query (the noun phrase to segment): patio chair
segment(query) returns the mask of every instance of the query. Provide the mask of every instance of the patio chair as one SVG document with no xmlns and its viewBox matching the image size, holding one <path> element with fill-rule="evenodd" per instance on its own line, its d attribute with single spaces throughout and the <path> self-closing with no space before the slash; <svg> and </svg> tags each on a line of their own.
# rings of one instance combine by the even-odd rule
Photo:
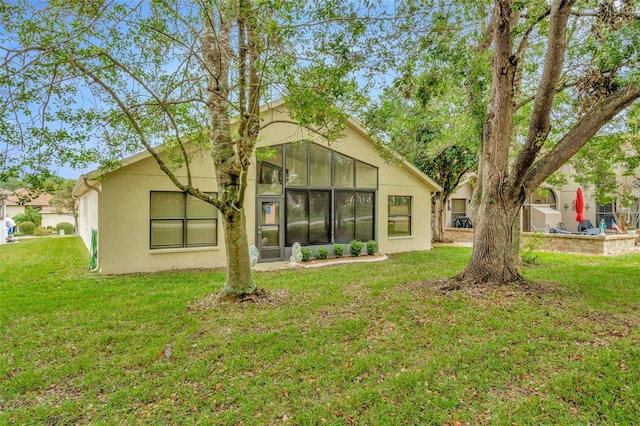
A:
<svg viewBox="0 0 640 426">
<path fill-rule="evenodd" d="M 532 219 L 531 222 L 531 232 L 538 232 L 547 233 L 549 232 L 546 225 L 543 227 L 536 227 Z"/>
</svg>

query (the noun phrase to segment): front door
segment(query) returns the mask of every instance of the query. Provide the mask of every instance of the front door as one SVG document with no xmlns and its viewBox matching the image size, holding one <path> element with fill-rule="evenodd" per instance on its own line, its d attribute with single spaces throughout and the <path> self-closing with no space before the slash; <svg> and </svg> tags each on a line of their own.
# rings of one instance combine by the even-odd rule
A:
<svg viewBox="0 0 640 426">
<path fill-rule="evenodd" d="M 257 236 L 256 240 L 258 249 L 260 254 L 260 261 L 274 261 L 283 260 L 283 232 L 282 228 L 283 218 L 283 213 L 281 207 L 281 200 L 277 199 L 258 198 L 257 203 L 258 207 Z"/>
</svg>

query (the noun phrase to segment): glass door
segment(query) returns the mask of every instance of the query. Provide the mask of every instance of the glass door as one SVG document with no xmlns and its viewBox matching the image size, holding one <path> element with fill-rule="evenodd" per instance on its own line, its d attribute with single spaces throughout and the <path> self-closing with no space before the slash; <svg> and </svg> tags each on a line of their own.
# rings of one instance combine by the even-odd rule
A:
<svg viewBox="0 0 640 426">
<path fill-rule="evenodd" d="M 283 260 L 283 234 L 282 230 L 283 214 L 281 207 L 282 200 L 278 199 L 268 199 L 259 197 L 257 200 L 258 210 L 257 233 L 256 244 L 260 254 L 260 261 L 274 261 Z"/>
</svg>

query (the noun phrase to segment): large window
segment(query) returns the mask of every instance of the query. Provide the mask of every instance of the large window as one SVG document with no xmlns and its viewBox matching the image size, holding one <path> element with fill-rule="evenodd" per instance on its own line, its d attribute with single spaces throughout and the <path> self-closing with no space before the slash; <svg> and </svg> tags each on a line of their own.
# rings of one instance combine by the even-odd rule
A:
<svg viewBox="0 0 640 426">
<path fill-rule="evenodd" d="M 373 192 L 335 191 L 335 242 L 348 242 L 354 239 L 365 241 L 370 240 L 374 238 L 374 211 L 375 205 Z"/>
<path fill-rule="evenodd" d="M 209 246 L 217 246 L 217 209 L 212 205 L 182 192 L 154 191 L 150 195 L 150 245 L 151 249 Z"/>
<path fill-rule="evenodd" d="M 257 169 L 257 195 L 282 195 L 282 185 L 283 181 L 282 164 L 282 146 L 279 145 L 272 148 L 264 148 L 256 150 L 257 154 L 261 157 L 257 164 L 256 171 Z"/>
<path fill-rule="evenodd" d="M 297 242 L 301 244 L 326 244 L 331 242 L 330 205 L 331 191 L 287 189 L 286 206 L 286 221 L 287 225 L 286 238 L 286 245 L 290 246 Z"/>
<path fill-rule="evenodd" d="M 264 155 L 259 151 L 257 166 L 257 192 L 259 196 L 272 195 L 284 198 L 286 224 L 285 233 L 285 244 L 290 247 L 296 242 L 303 244 L 329 244 L 333 242 L 348 242 L 354 239 L 365 241 L 375 239 L 375 196 L 378 185 L 378 168 L 314 143 L 308 142 L 296 142 L 263 149 L 272 155 Z M 281 192 L 284 184 L 284 194 Z"/>
<path fill-rule="evenodd" d="M 411 235 L 411 197 L 407 196 L 388 196 L 388 236 L 406 236 Z"/>
</svg>

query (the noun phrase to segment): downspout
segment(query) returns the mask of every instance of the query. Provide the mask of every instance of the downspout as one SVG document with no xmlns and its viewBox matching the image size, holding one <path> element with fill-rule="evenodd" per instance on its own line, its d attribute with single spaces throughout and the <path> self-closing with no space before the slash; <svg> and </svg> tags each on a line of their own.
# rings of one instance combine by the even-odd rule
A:
<svg viewBox="0 0 640 426">
<path fill-rule="evenodd" d="M 83 183 L 87 188 L 96 192 L 98 196 L 98 227 L 97 250 L 98 255 L 97 259 L 96 267 L 90 271 L 94 272 L 98 270 L 100 266 L 100 256 L 102 252 L 101 236 L 100 235 L 103 229 L 102 222 L 103 213 L 102 215 L 102 195 L 101 190 L 97 187 L 92 185 L 88 183 L 89 178 L 85 175 L 86 176 L 82 176 L 83 180 Z"/>
</svg>

